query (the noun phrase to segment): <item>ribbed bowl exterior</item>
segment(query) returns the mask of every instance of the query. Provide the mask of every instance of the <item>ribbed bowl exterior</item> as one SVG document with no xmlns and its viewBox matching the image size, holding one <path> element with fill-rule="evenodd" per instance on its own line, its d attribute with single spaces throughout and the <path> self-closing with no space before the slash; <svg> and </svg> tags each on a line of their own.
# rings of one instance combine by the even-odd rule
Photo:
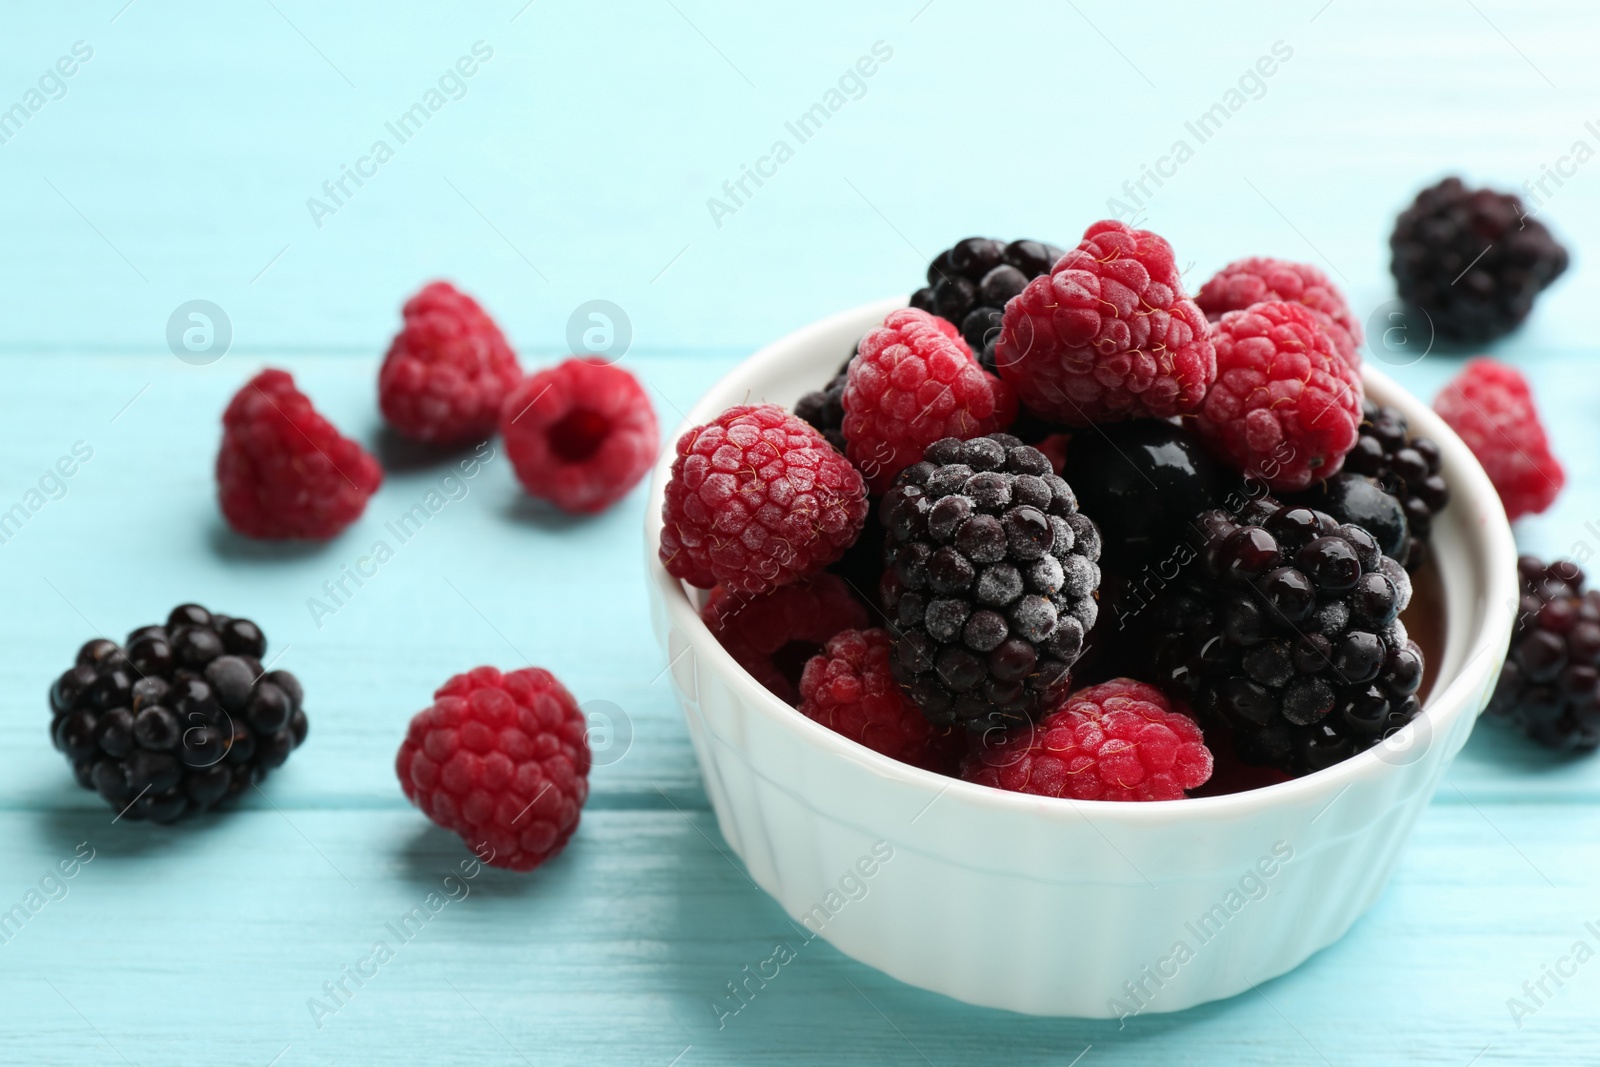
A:
<svg viewBox="0 0 1600 1067">
<path fill-rule="evenodd" d="M 657 559 L 661 498 L 673 454 L 669 448 L 655 470 L 645 536 L 653 617 L 720 830 L 756 881 L 795 921 L 793 944 L 819 935 L 850 956 L 910 984 L 972 1003 L 1032 1014 L 1096 1017 L 1171 1011 L 1230 996 L 1289 970 L 1343 935 L 1382 892 L 1412 828 L 1488 698 L 1510 636 L 1517 600 L 1515 549 L 1497 495 L 1466 447 L 1425 406 L 1367 367 L 1367 395 L 1403 410 L 1414 430 L 1439 442 L 1454 497 L 1434 526 L 1434 553 L 1446 591 L 1446 645 L 1423 717 L 1381 746 L 1313 776 L 1230 796 L 1152 803 L 1076 802 L 1005 793 L 912 768 L 878 755 L 815 724 L 773 696 L 736 665 L 697 617 L 698 597 L 664 572 Z M 832 374 L 857 338 L 902 301 L 885 301 L 822 320 L 760 351 L 713 388 L 688 416 L 697 425 L 737 402 L 789 404 Z"/>
</svg>

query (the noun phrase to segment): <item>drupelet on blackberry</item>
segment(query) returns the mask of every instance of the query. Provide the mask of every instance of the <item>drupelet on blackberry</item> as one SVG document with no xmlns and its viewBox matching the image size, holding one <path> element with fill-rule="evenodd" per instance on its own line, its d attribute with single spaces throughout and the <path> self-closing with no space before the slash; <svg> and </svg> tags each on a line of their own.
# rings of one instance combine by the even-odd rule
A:
<svg viewBox="0 0 1600 1067">
<path fill-rule="evenodd" d="M 1490 715 L 1522 730 L 1535 741 L 1554 749 L 1588 751 L 1600 747 L 1600 590 L 1585 589 L 1585 572 L 1570 560 L 1547 564 L 1533 556 L 1522 556 L 1518 562 L 1521 589 L 1520 608 L 1511 646 L 1487 710 Z"/>
<path fill-rule="evenodd" d="M 1096 620 L 1101 537 L 1094 523 L 1079 511 L 1071 487 L 1053 472 L 1044 454 L 1004 433 L 963 441 L 951 437 L 930 445 L 921 461 L 904 470 L 879 506 L 879 518 L 885 530 L 887 564 L 879 590 L 895 639 L 894 673 L 901 684 L 934 725 L 960 724 L 974 731 L 1024 723 L 1051 709 L 1067 693 L 1070 670 Z"/>
<path fill-rule="evenodd" d="M 66 754 L 81 787 L 98 792 L 121 817 L 167 823 L 226 804 L 283 762 L 306 737 L 308 727 L 299 680 L 285 670 L 262 671 L 266 638 L 251 620 L 214 614 L 193 603 L 175 607 L 164 625 L 145 626 L 131 632 L 124 647 L 100 637 L 81 647 L 75 665 L 56 680 L 49 692 L 54 746 Z"/>
<path fill-rule="evenodd" d="M 1427 313 L 1439 335 L 1454 341 L 1470 343 L 1489 341 L 1512 331 L 1526 319 L 1538 294 L 1568 268 L 1568 253 L 1541 222 L 1525 213 L 1520 197 L 1487 189 L 1470 189 L 1454 176 L 1423 190 L 1397 220 L 1390 242 L 1392 256 L 1391 267 L 1401 298 Z"/>
<path fill-rule="evenodd" d="M 1339 523 L 1328 514 L 1264 497 L 1246 504 L 1236 517 L 1217 509 L 1198 519 L 1197 556 L 1181 580 L 1152 607 L 1149 639 L 1156 684 L 1190 703 L 1208 727 L 1207 737 L 1231 734 L 1241 760 L 1301 774 L 1325 768 L 1375 744 L 1419 714 L 1424 658 L 1397 617 L 1410 598 L 1410 579 L 1400 564 L 1381 553 L 1374 538 L 1361 527 Z"/>
<path fill-rule="evenodd" d="M 1363 418 L 1356 447 L 1345 457 L 1345 470 L 1373 478 L 1382 490 L 1398 500 L 1404 512 L 1408 529 L 1407 551 L 1402 561 L 1409 571 L 1415 571 L 1424 562 L 1433 517 L 1449 503 L 1449 487 L 1441 472 L 1441 455 L 1438 445 L 1429 438 L 1411 436 L 1406 417 L 1396 409 L 1366 400 L 1363 407 Z"/>
<path fill-rule="evenodd" d="M 936 256 L 927 270 L 927 286 L 914 292 L 910 300 L 911 306 L 939 316 L 956 325 L 985 370 L 995 374 L 994 342 L 998 339 L 1004 305 L 1034 278 L 1047 272 L 1064 253 L 1059 247 L 1023 238 L 1007 244 L 992 238 L 968 237 Z"/>
</svg>

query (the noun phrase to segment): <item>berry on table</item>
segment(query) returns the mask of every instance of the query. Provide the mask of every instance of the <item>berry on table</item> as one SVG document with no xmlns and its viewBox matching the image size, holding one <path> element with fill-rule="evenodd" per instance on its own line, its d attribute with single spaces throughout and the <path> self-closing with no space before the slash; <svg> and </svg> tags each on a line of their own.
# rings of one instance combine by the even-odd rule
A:
<svg viewBox="0 0 1600 1067">
<path fill-rule="evenodd" d="M 593 358 L 574 358 L 528 377 L 509 391 L 500 415 L 500 430 L 518 480 L 532 497 L 545 500 L 574 515 L 599 513 L 618 501 L 647 473 L 659 449 L 659 427 L 647 393 L 630 372 Z"/>
<path fill-rule="evenodd" d="M 379 373 L 379 405 L 387 422 L 407 438 L 435 445 L 468 445 L 493 434 L 504 397 L 522 378 L 516 357 L 497 325 L 472 298 L 443 281 L 429 284 L 404 303 L 402 330 L 394 337 Z"/>
<path fill-rule="evenodd" d="M 1585 590 L 1585 574 L 1574 562 L 1562 560 L 1547 565 L 1535 556 L 1522 556 L 1517 563 L 1522 596 L 1510 650 L 1487 708 L 1489 715 L 1516 727 L 1540 744 L 1559 750 L 1591 751 L 1600 746 L 1600 590 Z"/>
<path fill-rule="evenodd" d="M 972 237 L 961 240 L 934 258 L 927 271 L 927 286 L 911 294 L 910 306 L 943 318 L 958 327 L 964 340 L 988 372 L 995 373 L 994 349 L 1000 332 L 1004 307 L 1030 280 L 1048 272 L 1064 253 L 1059 247 L 1027 239 L 1004 243 L 992 238 Z"/>
<path fill-rule="evenodd" d="M 1199 726 L 1152 686 L 1121 677 L 1074 693 L 1036 725 L 1021 727 L 974 744 L 961 773 L 967 781 L 1016 792 L 1078 800 L 1135 801 L 1177 800 L 1207 782 L 1213 770 L 1213 758 Z"/>
<path fill-rule="evenodd" d="M 949 773 L 964 742 L 964 733 L 950 728 L 935 728 L 900 688 L 891 668 L 892 638 L 886 630 L 873 628 L 844 630 L 829 639 L 824 650 L 807 661 L 800 682 L 800 712 L 832 730 L 890 758 L 941 773 Z"/>
<path fill-rule="evenodd" d="M 228 804 L 278 766 L 306 739 L 308 728 L 300 682 L 286 670 L 263 671 L 266 639 L 251 620 L 214 614 L 194 603 L 176 606 L 165 623 L 136 628 L 122 647 L 105 638 L 95 638 L 80 648 L 75 665 L 56 680 L 49 691 L 52 742 L 67 756 L 81 787 L 98 792 L 121 818 L 167 823 Z"/>
<path fill-rule="evenodd" d="M 1036 413 L 1066 425 L 1079 427 L 1128 418 L 1167 417 L 1195 410 L 1216 375 L 1217 364 L 1204 313 L 1186 296 L 1171 246 L 1158 235 L 1107 219 L 1089 226 L 1082 242 L 1007 303 L 994 357 L 1001 377 L 1015 387 L 1020 401 Z"/>
<path fill-rule="evenodd" d="M 840 631 L 866 627 L 869 613 L 840 576 L 826 572 L 753 596 L 737 593 L 720 586 L 713 588 L 700 616 L 721 645 L 750 674 L 776 696 L 792 705 L 798 703 L 797 687 L 804 664 Z"/>
<path fill-rule="evenodd" d="M 811 426 L 773 404 L 732 407 L 708 424 L 690 429 L 679 438 L 664 498 L 660 558 L 668 573 L 703 589 L 721 584 L 746 595 L 758 594 L 816 573 L 843 554 L 860 532 L 869 509 L 866 487 L 860 473 Z"/>
<path fill-rule="evenodd" d="M 1280 491 L 1295 491 L 1336 473 L 1356 441 L 1362 416 L 1363 387 L 1358 373 L 1334 350 L 1331 339 L 1312 310 L 1298 303 L 1271 301 L 1225 314 L 1213 329 L 1217 375 L 1198 413 L 1197 432 L 1238 469 Z"/>
<path fill-rule="evenodd" d="M 878 508 L 888 547 L 880 597 L 896 637 L 895 676 L 935 726 L 958 724 L 977 731 L 1031 721 L 1066 695 L 1070 668 L 1082 652 L 1086 635 L 1097 619 L 1101 536 L 1094 523 L 1079 510 L 1071 487 L 1053 472 L 1044 454 L 1003 433 L 963 441 L 951 437 L 929 446 L 922 460 L 903 471 Z"/>
<path fill-rule="evenodd" d="M 1359 367 L 1362 330 L 1342 295 L 1327 276 L 1315 266 L 1266 257 L 1249 257 L 1227 265 L 1203 285 L 1195 297 L 1196 303 L 1211 321 L 1215 322 L 1226 312 L 1245 309 L 1265 301 L 1287 301 L 1301 304 L 1312 310 L 1328 331 L 1336 351 L 1353 367 Z"/>
<path fill-rule="evenodd" d="M 547 670 L 532 668 L 503 673 L 492 667 L 480 667 L 451 678 L 435 692 L 433 705 L 414 716 L 396 758 L 396 770 L 406 797 L 439 826 L 456 833 L 488 865 L 526 872 L 558 854 L 576 829 L 587 794 L 591 756 L 586 737 L 586 719 L 572 696 Z"/>
<path fill-rule="evenodd" d="M 872 493 L 885 492 L 901 470 L 919 460 L 925 447 L 942 438 L 971 438 L 1000 430 L 1016 416 L 1016 403 L 1011 388 L 979 366 L 947 321 L 911 307 L 891 312 L 881 325 L 864 336 L 849 366 L 842 402 L 847 456 L 862 473 Z"/>
<path fill-rule="evenodd" d="M 224 433 L 216 465 L 220 509 L 229 525 L 239 534 L 262 539 L 330 539 L 358 518 L 382 481 L 382 467 L 356 442 L 342 435 L 296 387 L 288 372 L 267 368 L 250 381 L 231 400 L 223 416 Z"/>
<path fill-rule="evenodd" d="M 1543 511 L 1553 503 L 1566 482 L 1563 467 L 1552 452 L 1526 379 L 1516 369 L 1487 358 L 1475 358 L 1435 397 L 1434 408 L 1468 446 L 1496 488 L 1510 520 Z"/>
<path fill-rule="evenodd" d="M 1323 769 L 1379 742 L 1419 714 L 1424 658 L 1398 617 L 1411 598 L 1411 580 L 1401 565 L 1383 554 L 1371 533 L 1318 511 L 1264 497 L 1246 504 L 1236 516 L 1220 510 L 1200 515 L 1197 564 L 1152 607 L 1146 640 L 1151 659 L 1148 676 L 1192 705 L 1215 742 L 1231 733 L 1241 759 L 1301 774 Z"/>
<path fill-rule="evenodd" d="M 1569 256 L 1541 221 L 1527 214 L 1519 197 L 1486 189 L 1470 189 L 1454 176 L 1423 190 L 1397 220 L 1390 242 L 1392 271 L 1401 298 L 1425 312 L 1441 337 L 1468 343 L 1490 341 L 1512 331 L 1526 319 L 1538 294 L 1566 270 Z"/>
</svg>

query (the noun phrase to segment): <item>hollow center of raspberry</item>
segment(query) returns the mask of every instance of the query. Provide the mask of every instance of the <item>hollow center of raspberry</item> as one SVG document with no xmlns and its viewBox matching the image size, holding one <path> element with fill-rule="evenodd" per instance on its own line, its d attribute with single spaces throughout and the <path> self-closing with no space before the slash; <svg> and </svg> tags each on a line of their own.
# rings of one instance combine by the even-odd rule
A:
<svg viewBox="0 0 1600 1067">
<path fill-rule="evenodd" d="M 570 463 L 581 463 L 591 458 L 598 450 L 610 430 L 609 419 L 597 412 L 585 409 L 575 409 L 549 429 L 548 438 L 552 450 L 563 460 Z"/>
</svg>

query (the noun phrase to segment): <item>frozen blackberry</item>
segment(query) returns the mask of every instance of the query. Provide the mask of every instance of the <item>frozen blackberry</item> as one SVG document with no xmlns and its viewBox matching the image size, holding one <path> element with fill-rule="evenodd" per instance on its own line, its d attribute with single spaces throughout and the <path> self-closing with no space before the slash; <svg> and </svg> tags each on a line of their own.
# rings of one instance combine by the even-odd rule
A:
<svg viewBox="0 0 1600 1067">
<path fill-rule="evenodd" d="M 887 565 L 880 583 L 880 596 L 895 638 L 894 675 L 933 724 L 960 724 L 974 731 L 1021 724 L 1049 711 L 1068 691 L 1070 671 L 1096 618 L 1101 536 L 1093 522 L 1079 510 L 1071 487 L 1053 472 L 1044 454 L 1005 433 L 963 441 L 948 437 L 929 446 L 922 461 L 904 470 L 879 506 Z"/>
<path fill-rule="evenodd" d="M 1184 578 L 1152 608 L 1150 642 L 1157 684 L 1189 702 L 1209 728 L 1231 734 L 1240 760 L 1302 774 L 1325 768 L 1375 744 L 1417 716 L 1424 658 L 1398 618 L 1412 594 L 1409 576 L 1395 560 L 1382 554 L 1370 532 L 1315 510 L 1264 497 L 1246 505 L 1236 517 L 1218 509 L 1199 516 L 1198 557 Z"/>
<path fill-rule="evenodd" d="M 1400 502 L 1405 514 L 1408 530 L 1408 550 L 1402 561 L 1408 570 L 1415 571 L 1424 561 L 1433 516 L 1443 510 L 1449 499 L 1448 486 L 1441 472 L 1441 454 L 1438 445 L 1429 438 L 1411 436 L 1406 418 L 1396 409 L 1366 400 L 1363 406 L 1363 418 L 1356 447 L 1346 456 L 1344 469 L 1374 479 L 1381 488 Z"/>
<path fill-rule="evenodd" d="M 1108 535 L 1103 565 L 1134 579 L 1147 565 L 1159 567 L 1178 547 L 1190 520 L 1199 513 L 1222 504 L 1229 480 L 1204 448 L 1185 428 L 1163 420 L 1135 420 L 1103 425 L 1073 435 L 1061 475 L 1073 486 L 1086 513 L 1093 515 Z"/>
<path fill-rule="evenodd" d="M 165 823 L 224 805 L 282 763 L 308 734 L 301 685 L 289 671 L 263 671 L 264 636 L 251 620 L 214 614 L 193 603 L 175 607 L 165 623 L 133 630 L 123 647 L 99 637 L 81 647 L 76 664 L 57 679 L 49 691 L 54 745 L 66 755 L 81 786 L 99 793 L 122 817 Z"/>
<path fill-rule="evenodd" d="M 1398 217 L 1390 242 L 1393 272 L 1401 298 L 1427 313 L 1439 335 L 1454 341 L 1472 343 L 1488 341 L 1510 332 L 1526 319 L 1539 292 L 1565 271 L 1569 255 L 1540 221 L 1525 214 L 1520 197 L 1487 189 L 1470 190 L 1454 176 L 1420 192 L 1413 204 Z"/>
<path fill-rule="evenodd" d="M 1569 560 L 1547 565 L 1534 556 L 1522 556 L 1518 562 L 1521 590 L 1520 610 L 1509 653 L 1487 709 L 1489 714 L 1524 731 L 1532 739 L 1554 749 L 1588 751 L 1600 746 L 1600 590 L 1584 590 L 1585 572 Z"/>
<path fill-rule="evenodd" d="M 969 346 L 987 371 L 996 373 L 994 342 L 998 339 L 1004 305 L 1024 288 L 1029 280 L 1046 273 L 1064 253 L 1059 247 L 1031 240 L 1017 240 L 1007 244 L 992 238 L 969 237 L 935 256 L 927 271 L 928 286 L 916 291 L 910 298 L 911 306 L 941 317 L 957 325 Z"/>
<path fill-rule="evenodd" d="M 1286 495 L 1285 502 L 1325 512 L 1341 523 L 1359 526 L 1375 538 L 1382 553 L 1403 565 L 1407 563 L 1412 539 L 1405 509 L 1397 497 L 1384 491 L 1375 478 L 1342 470 L 1333 476 L 1316 483 L 1300 493 Z"/>
<path fill-rule="evenodd" d="M 818 430 L 842 455 L 845 451 L 846 443 L 842 430 L 844 415 L 842 400 L 847 382 L 849 365 L 856 353 L 859 341 L 833 378 L 821 389 L 806 393 L 796 402 L 793 410 L 795 415 Z"/>
</svg>

